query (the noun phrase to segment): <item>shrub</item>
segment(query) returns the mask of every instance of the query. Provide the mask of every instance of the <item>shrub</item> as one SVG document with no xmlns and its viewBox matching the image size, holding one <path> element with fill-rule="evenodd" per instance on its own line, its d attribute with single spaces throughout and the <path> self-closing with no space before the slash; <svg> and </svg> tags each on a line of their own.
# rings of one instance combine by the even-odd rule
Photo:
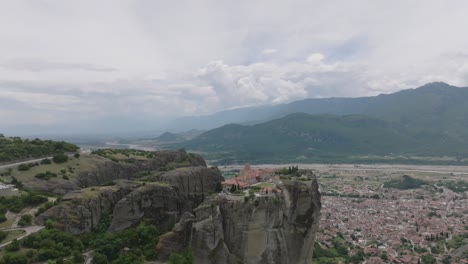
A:
<svg viewBox="0 0 468 264">
<path fill-rule="evenodd" d="M 41 206 L 35 214 L 37 216 L 41 214 L 49 209 L 54 206 L 54 203 L 50 201 Z"/>
<path fill-rule="evenodd" d="M 0 230 L 0 242 L 4 240 L 8 235 L 8 233 L 2 230 Z"/>
<path fill-rule="evenodd" d="M 21 246 L 19 241 L 16 239 L 14 239 L 6 248 L 6 250 L 10 252 L 17 251 L 19 250 Z"/>
<path fill-rule="evenodd" d="M 192 253 L 190 250 L 186 250 L 180 254 L 172 254 L 169 258 L 169 264 L 190 264 L 194 263 L 194 261 Z"/>
<path fill-rule="evenodd" d="M 40 163 L 44 165 L 47 165 L 52 163 L 52 161 L 51 160 L 46 158 L 47 159 L 42 159 Z"/>
<path fill-rule="evenodd" d="M 22 215 L 20 220 L 18 221 L 18 225 L 21 226 L 27 226 L 31 225 L 32 221 L 32 215 L 28 214 L 23 214 L 25 215 Z"/>
<path fill-rule="evenodd" d="M 67 162 L 69 158 L 67 155 L 63 154 L 60 154 L 53 156 L 53 161 L 58 164 Z"/>
<path fill-rule="evenodd" d="M 21 171 L 27 171 L 31 168 L 27 165 L 29 164 L 21 164 L 18 166 L 18 170 Z"/>
<path fill-rule="evenodd" d="M 7 221 L 7 219 L 4 213 L 0 214 L 0 223 L 2 223 L 6 221 Z"/>
<path fill-rule="evenodd" d="M 57 177 L 57 174 L 55 173 L 49 172 L 51 171 L 47 171 L 44 173 L 39 173 L 35 175 L 35 178 L 39 179 L 43 179 L 48 180 L 53 177 Z"/>
<path fill-rule="evenodd" d="M 4 255 L 0 262 L 2 264 L 27 264 L 28 262 L 28 260 L 26 256 L 22 254 L 12 253 L 8 253 Z"/>
<path fill-rule="evenodd" d="M 75 158 L 79 158 L 80 157 L 80 153 L 75 153 L 74 156 Z"/>
<path fill-rule="evenodd" d="M 95 264 L 106 264 L 108 263 L 108 259 L 107 259 L 106 255 L 98 253 L 94 253 L 93 256 L 93 258 L 92 263 Z"/>
</svg>

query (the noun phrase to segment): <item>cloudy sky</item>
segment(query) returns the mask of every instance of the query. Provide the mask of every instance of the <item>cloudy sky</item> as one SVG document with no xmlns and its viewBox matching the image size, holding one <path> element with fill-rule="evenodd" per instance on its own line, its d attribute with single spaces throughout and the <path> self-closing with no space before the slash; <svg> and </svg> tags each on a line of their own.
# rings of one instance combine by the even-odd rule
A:
<svg viewBox="0 0 468 264">
<path fill-rule="evenodd" d="M 388 93 L 407 88 L 412 88 L 434 81 L 442 81 L 459 86 L 468 86 L 468 1 L 382 1 L 377 0 L 359 1 L 289 1 L 261 0 L 230 1 L 84 0 L 76 1 L 68 0 L 0 0 L 0 132 L 13 133 L 53 132 L 60 133 L 72 130 L 82 132 L 124 130 L 136 129 L 144 123 L 148 128 L 155 127 L 166 119 L 179 116 L 206 114 L 221 110 L 254 105 L 283 103 L 302 98 L 342 96 L 353 97 Z"/>
</svg>

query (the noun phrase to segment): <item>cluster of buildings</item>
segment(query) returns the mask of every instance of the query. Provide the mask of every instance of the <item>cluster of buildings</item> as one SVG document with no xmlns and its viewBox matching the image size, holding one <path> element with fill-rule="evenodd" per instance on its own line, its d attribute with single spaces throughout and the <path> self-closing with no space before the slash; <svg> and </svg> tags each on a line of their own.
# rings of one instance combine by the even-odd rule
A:
<svg viewBox="0 0 468 264">
<path fill-rule="evenodd" d="M 255 183 L 264 182 L 270 180 L 274 175 L 275 170 L 271 169 L 252 169 L 250 164 L 245 164 L 243 169 L 240 172 L 239 176 L 232 179 L 227 180 L 222 183 L 224 189 L 230 189 L 233 185 L 239 187 L 240 189 L 244 189 Z"/>
<path fill-rule="evenodd" d="M 429 252 L 440 261 L 448 253 L 446 245 L 440 248 L 442 252 L 438 253 L 431 251 L 438 243 L 442 245 L 454 237 L 467 232 L 468 223 L 466 216 L 468 209 L 468 197 L 458 194 L 448 189 L 438 192 L 420 189 L 416 190 L 406 190 L 388 189 L 381 193 L 381 198 L 362 198 L 364 196 L 372 197 L 364 194 L 375 193 L 360 186 L 353 192 L 361 198 L 349 196 L 350 188 L 341 188 L 337 190 L 344 196 L 322 196 L 322 218 L 320 223 L 321 231 L 318 235 L 317 240 L 324 244 L 330 244 L 331 239 L 342 233 L 346 241 L 363 248 L 365 252 L 374 256 L 366 263 L 420 263 L 420 258 Z M 379 258 L 383 252 L 387 252 L 390 262 L 384 261 Z M 418 253 L 418 248 L 425 252 Z M 457 263 L 468 263 L 462 261 Z"/>
</svg>

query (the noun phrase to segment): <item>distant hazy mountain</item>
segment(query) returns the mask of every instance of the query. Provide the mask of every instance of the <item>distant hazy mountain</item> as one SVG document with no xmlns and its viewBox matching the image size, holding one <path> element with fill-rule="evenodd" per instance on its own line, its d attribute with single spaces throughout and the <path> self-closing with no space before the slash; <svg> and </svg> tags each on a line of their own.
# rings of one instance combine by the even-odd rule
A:
<svg viewBox="0 0 468 264">
<path fill-rule="evenodd" d="M 193 129 L 191 130 L 178 133 L 166 132 L 162 134 L 156 138 L 153 139 L 157 141 L 158 142 L 163 143 L 176 142 L 190 140 L 204 133 L 206 131 L 202 130 L 197 130 Z"/>
<path fill-rule="evenodd" d="M 184 140 L 185 139 L 181 136 L 177 134 L 168 132 L 166 132 L 157 137 L 158 142 L 159 141 L 162 142 L 175 142 Z"/>
<path fill-rule="evenodd" d="M 311 114 L 322 114 L 349 115 L 353 114 L 370 116 L 383 119 L 392 122 L 398 122 L 405 125 L 409 130 L 423 126 L 439 131 L 450 129 L 454 126 L 466 128 L 468 124 L 468 103 L 468 89 L 451 86 L 447 84 L 438 82 L 428 84 L 416 89 L 404 90 L 396 93 L 371 97 L 351 98 L 337 98 L 307 99 L 279 105 L 244 108 L 219 112 L 209 116 L 187 117 L 177 120 L 176 124 L 181 124 L 184 128 L 211 129 L 230 123 L 243 124 L 255 124 L 286 116 L 286 115 L 299 112 Z"/>
<path fill-rule="evenodd" d="M 468 155 L 468 89 L 450 86 L 444 83 L 431 83 L 420 88 L 402 91 L 392 94 L 373 97 L 357 98 L 308 99 L 284 105 L 269 107 L 271 116 L 277 115 L 281 118 L 250 126 L 230 124 L 209 131 L 192 140 L 177 146 L 209 153 L 213 158 L 227 163 L 249 161 L 277 162 L 288 160 L 336 161 L 352 159 L 356 157 L 391 156 L 399 155 L 412 156 L 451 156 L 460 159 Z M 305 112 L 310 114 L 291 114 L 289 112 Z M 253 119 L 260 117 L 252 112 Z"/>
</svg>

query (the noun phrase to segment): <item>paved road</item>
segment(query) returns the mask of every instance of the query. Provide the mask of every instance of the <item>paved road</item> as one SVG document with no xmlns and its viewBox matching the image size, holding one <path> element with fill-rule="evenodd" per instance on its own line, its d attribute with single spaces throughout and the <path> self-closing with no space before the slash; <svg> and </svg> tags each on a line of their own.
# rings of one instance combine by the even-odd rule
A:
<svg viewBox="0 0 468 264">
<path fill-rule="evenodd" d="M 39 162 L 44 159 L 51 159 L 54 157 L 52 156 L 48 157 L 44 157 L 36 159 L 34 159 L 18 162 L 13 163 L 9 164 L 0 165 L 0 169 L 4 169 L 6 168 L 18 166 L 18 165 L 28 163 L 32 163 Z M 68 156 L 71 157 L 76 154 L 74 153 L 67 153 Z M 80 150 L 81 155 L 82 154 L 87 152 L 83 150 Z"/>
<path fill-rule="evenodd" d="M 15 239 L 20 240 L 34 233 L 38 232 L 44 228 L 46 227 L 42 226 L 28 226 L 30 227 L 19 228 L 5 229 L 1 231 L 13 231 L 20 230 L 25 231 L 25 233 L 17 238 Z M 1 250 L 12 242 L 13 241 L 10 241 L 6 243 L 0 245 L 0 250 Z"/>
</svg>

